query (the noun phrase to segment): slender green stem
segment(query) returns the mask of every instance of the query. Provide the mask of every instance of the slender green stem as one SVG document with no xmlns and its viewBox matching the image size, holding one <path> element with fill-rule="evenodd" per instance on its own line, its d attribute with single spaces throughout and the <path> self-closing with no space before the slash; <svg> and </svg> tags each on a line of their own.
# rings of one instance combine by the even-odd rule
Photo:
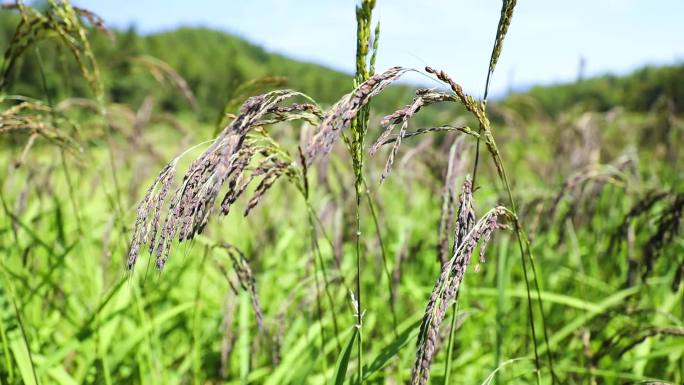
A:
<svg viewBox="0 0 684 385">
<path fill-rule="evenodd" d="M 339 335 L 336 312 L 334 307 L 335 303 L 331 292 L 330 291 L 330 283 L 318 242 L 314 218 L 318 218 L 317 217 L 307 198 L 308 218 L 310 230 L 310 234 L 312 245 L 312 250 L 314 253 L 314 258 L 317 259 L 320 265 L 323 278 L 324 289 L 330 305 L 333 323 L 333 328 L 339 351 L 342 348 L 338 337 Z M 318 280 L 316 277 L 316 284 L 318 287 Z M 316 265 L 316 259 L 313 263 Z"/>
<path fill-rule="evenodd" d="M 358 364 L 357 373 L 360 384 L 363 380 L 363 362 L 362 358 L 363 356 L 362 333 L 362 320 L 363 314 L 361 284 L 361 246 L 360 211 L 360 202 L 361 198 L 360 185 L 360 180 L 357 179 L 356 198 L 356 273 L 357 310 L 358 345 Z"/>
<path fill-rule="evenodd" d="M 63 148 L 60 148 L 60 157 L 66 180 L 69 193 L 70 201 L 76 222 L 78 233 L 82 235 L 82 227 L 80 215 L 75 199 L 75 190 L 73 186 L 73 182 L 66 161 L 65 152 Z"/>
<path fill-rule="evenodd" d="M 511 210 L 514 216 L 516 237 L 518 241 L 527 293 L 528 305 L 528 312 L 534 345 L 535 362 L 537 377 L 537 383 L 541 383 L 539 358 L 530 286 L 527 269 L 525 254 L 527 252 L 532 270 L 541 315 L 544 338 L 548 347 L 548 336 L 536 269 L 528 240 L 518 216 L 516 207 L 506 173 L 493 137 L 489 128 L 489 123 L 486 117 L 486 105 L 491 77 L 501 50 L 501 45 L 509 25 L 516 1 L 503 1 L 500 19 L 488 69 L 483 100 L 479 107 L 479 111 L 475 110 L 471 104 L 469 108 L 477 117 L 480 124 L 479 135 L 485 134 L 485 141 L 496 165 L 497 169 L 508 195 Z M 480 137 L 477 138 L 476 153 L 473 171 L 473 191 L 476 190 L 476 180 L 479 157 Z M 556 377 L 554 371 L 550 350 L 547 350 L 549 365 L 554 385 Z"/>
<path fill-rule="evenodd" d="M 495 141 L 490 129 L 489 122 L 486 116 L 486 100 L 476 106 L 472 101 L 466 100 L 461 92 L 460 97 L 462 102 L 477 118 L 479 122 L 479 132 L 480 136 L 478 137 L 476 159 L 473 171 L 473 192 L 476 192 L 475 181 L 477 173 L 479 154 L 479 139 L 483 137 L 497 169 L 498 174 L 506 190 L 509 202 L 511 212 L 513 213 L 515 224 L 515 230 L 521 257 L 524 278 L 528 295 L 528 313 L 531 331 L 534 344 L 534 351 L 537 376 L 537 381 L 541 382 L 540 375 L 541 366 L 539 358 L 533 308 L 529 277 L 528 276 L 527 260 L 524 258 L 527 253 L 531 265 L 534 278 L 535 288 L 542 319 L 542 324 L 544 339 L 548 346 L 548 336 L 538 280 L 538 277 L 531 252 L 529 242 L 525 236 L 525 232 L 519 219 L 516 206 L 502 159 L 501 158 Z M 556 376 L 553 368 L 553 364 L 550 350 L 546 350 L 549 363 L 549 367 L 552 377 L 552 383 L 556 383 Z"/>
<path fill-rule="evenodd" d="M 498 298 L 497 296 L 496 319 L 496 337 L 495 360 L 495 368 L 500 367 L 502 359 L 502 350 L 504 330 L 504 317 L 505 295 L 505 291 L 507 279 L 507 263 L 508 237 L 504 237 L 501 243 L 500 250 L 501 250 L 497 259 L 497 268 L 496 273 Z M 497 369 L 495 376 L 495 384 L 501 384 L 499 371 Z"/>
<path fill-rule="evenodd" d="M 335 249 L 334 244 L 331 239 L 329 235 L 325 232 L 325 228 L 316 214 L 309 202 L 307 202 L 308 208 L 310 211 L 310 215 L 309 219 L 313 219 L 315 224 L 314 230 L 317 226 L 320 230 L 320 234 L 322 235 L 331 251 Z M 341 278 L 340 283 L 345 287 L 345 293 L 349 293 L 350 289 L 345 280 Z M 324 279 L 328 280 L 327 279 L 327 274 L 324 270 Z M 320 247 L 317 242 L 316 244 L 320 251 Z"/>
<path fill-rule="evenodd" d="M 531 291 L 527 263 L 525 256 L 527 254 L 531 264 L 539 307 L 541 314 L 544 339 L 548 347 L 548 334 L 546 328 L 546 321 L 543 308 L 537 274 L 530 248 L 529 242 L 526 237 L 525 233 L 517 213 L 517 208 L 512 193 L 506 172 L 495 141 L 489 127 L 489 122 L 486 117 L 486 105 L 484 102 L 477 107 L 466 99 L 462 97 L 461 101 L 477 118 L 479 122 L 479 126 L 478 149 L 477 154 L 479 154 L 479 141 L 480 137 L 484 137 L 488 149 L 496 166 L 500 178 L 506 190 L 509 202 L 511 212 L 513 213 L 515 225 L 515 231 L 520 253 L 524 278 L 528 295 L 528 313 L 530 325 L 534 346 L 534 352 L 537 377 L 537 383 L 541 382 L 540 374 L 541 366 L 539 358 Z M 556 383 L 556 376 L 553 368 L 553 364 L 550 350 L 546 350 L 549 363 L 549 367 L 552 377 L 552 383 Z M 475 193 L 475 181 L 479 157 L 476 154 L 476 160 L 473 171 L 473 190 Z"/>
<path fill-rule="evenodd" d="M 70 203 L 76 220 L 77 228 L 80 235 L 82 233 L 82 229 L 79 211 L 74 197 L 75 195 L 73 185 L 65 157 L 64 149 L 60 147 L 60 157 L 69 193 Z M 38 47 L 34 47 L 34 51 L 38 64 L 42 87 L 47 99 L 50 110 L 50 115 L 53 125 L 56 126 L 57 122 L 54 106 L 54 101 L 52 95 L 48 89 L 43 60 Z"/>
<path fill-rule="evenodd" d="M 200 329 L 201 298 L 203 283 L 205 275 L 205 262 L 209 253 L 209 247 L 205 246 L 199 271 L 199 279 L 197 279 L 195 290 L 192 324 L 192 344 L 193 358 L 192 362 L 193 380 L 193 384 L 201 384 L 202 381 L 201 376 L 201 355 L 200 350 L 201 346 L 200 337 Z"/>
<path fill-rule="evenodd" d="M 316 314 L 317 320 L 320 325 L 320 329 L 321 347 L 320 345 L 321 352 L 324 351 L 326 339 L 325 334 L 325 329 L 323 326 L 323 321 L 322 316 L 323 312 L 321 303 L 321 299 L 320 284 L 318 274 L 318 264 L 316 256 L 314 251 L 314 278 L 316 293 Z M 325 359 L 321 359 L 324 371 L 326 368 L 326 364 Z"/>
<path fill-rule="evenodd" d="M 474 163 L 472 175 L 472 188 L 473 194 L 476 190 L 477 192 L 476 182 L 477 172 L 479 163 L 480 147 L 480 142 L 482 131 L 481 127 L 478 131 L 479 136 L 477 137 L 476 142 L 476 146 Z"/>
<path fill-rule="evenodd" d="M 358 349 L 358 359 L 357 372 L 359 383 L 363 383 L 363 358 L 362 319 L 363 313 L 361 285 L 362 262 L 361 257 L 361 198 L 364 192 L 363 188 L 364 182 L 363 172 L 364 160 L 364 141 L 367 130 L 369 115 L 369 106 L 365 106 L 353 120 L 351 125 L 353 136 L 350 147 L 355 178 L 356 216 L 356 285 L 357 307 Z M 356 7 L 357 33 L 356 46 L 356 72 L 354 82 L 355 87 L 370 78 L 377 51 L 377 38 L 378 28 L 376 28 L 376 38 L 373 42 L 373 55 L 368 63 L 369 46 L 371 42 L 371 31 L 370 27 L 375 0 L 363 0 L 360 5 Z"/>
<path fill-rule="evenodd" d="M 684 382 L 684 355 L 682 355 L 679 360 L 680 381 L 680 382 Z M 684 301 L 680 301 L 680 319 L 684 319 Z M 684 287 L 683 287 L 679 289 L 684 293 Z"/>
<path fill-rule="evenodd" d="M 499 167 L 501 179 L 507 192 L 510 206 L 515 219 L 515 230 L 521 256 L 522 264 L 528 297 L 528 302 L 530 321 L 534 343 L 535 359 L 537 370 L 538 382 L 540 382 L 540 367 L 532 307 L 532 301 L 529 281 L 527 273 L 527 266 L 525 258 L 525 253 L 528 256 L 534 280 L 535 290 L 542 321 L 543 334 L 546 345 L 550 347 L 546 351 L 552 378 L 552 383 L 556 384 L 556 379 L 546 325 L 546 320 L 542 302 L 538 276 L 531 251 L 529 241 L 519 219 L 516 206 L 504 166 L 491 133 L 487 136 L 491 142 L 490 148 L 492 156 Z"/>
<path fill-rule="evenodd" d="M 395 336 L 398 337 L 398 326 L 395 305 L 393 300 L 394 296 L 394 289 L 392 281 L 392 276 L 387 263 L 387 254 L 386 249 L 381 232 L 380 226 L 373 199 L 368 187 L 364 179 L 364 185 L 366 189 L 366 195 L 369 207 L 374 224 L 378 241 L 380 246 L 384 270 L 388 281 L 389 303 L 392 316 L 393 326 Z"/>
<path fill-rule="evenodd" d="M 444 381 L 444 385 L 448 385 L 450 382 L 451 369 L 453 352 L 454 337 L 455 333 L 457 316 L 458 310 L 458 300 L 460 289 L 456 294 L 456 296 L 452 305 L 452 315 L 450 325 L 450 330 L 448 339 L 447 352 L 447 358 L 445 368 Z"/>
</svg>

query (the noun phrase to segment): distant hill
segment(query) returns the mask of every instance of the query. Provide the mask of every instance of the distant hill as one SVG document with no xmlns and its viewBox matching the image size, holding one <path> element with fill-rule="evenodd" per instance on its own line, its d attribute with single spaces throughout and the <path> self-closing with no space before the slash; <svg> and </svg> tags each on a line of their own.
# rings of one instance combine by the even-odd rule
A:
<svg viewBox="0 0 684 385">
<path fill-rule="evenodd" d="M 187 111 L 188 105 L 182 94 L 172 87 L 159 84 L 148 71 L 136 64 L 133 58 L 148 55 L 166 62 L 185 79 L 197 98 L 200 116 L 213 121 L 220 114 L 226 102 L 232 98 L 240 85 L 247 81 L 267 76 L 279 76 L 288 78 L 287 87 L 302 91 L 322 103 L 332 103 L 351 89 L 352 76 L 322 66 L 298 61 L 273 53 L 230 34 L 205 28 L 179 28 L 172 31 L 141 35 L 134 29 L 114 32 L 116 38 L 114 43 L 102 33 L 92 31 L 90 36 L 110 101 L 138 106 L 147 95 L 152 95 L 162 108 L 170 112 Z M 569 108 L 576 107 L 605 110 L 619 105 L 631 110 L 647 111 L 659 100 L 665 100 L 679 113 L 684 112 L 684 65 L 656 68 L 645 68 L 627 76 L 604 76 L 564 85 L 534 87 L 522 94 L 536 98 L 547 113 L 554 115 Z M 48 92 L 55 100 L 75 96 L 89 96 L 88 88 L 79 74 L 78 68 L 69 54 L 58 49 L 56 44 L 42 44 L 39 48 L 47 83 Z M 35 50 L 28 50 L 12 74 L 8 92 L 45 99 L 45 91 Z M 400 86 L 392 88 L 374 103 L 384 113 L 405 104 L 413 97 L 411 87 Z M 18 16 L 12 12 L 0 11 L 0 50 L 4 51 L 18 22 Z M 513 94 L 501 102 L 514 106 L 520 95 Z"/>
<path fill-rule="evenodd" d="M 119 34 L 116 45 L 108 48 L 105 43 L 97 43 L 99 58 L 129 57 L 144 54 L 158 58 L 167 63 L 185 78 L 197 97 L 201 105 L 213 110 L 220 110 L 223 105 L 231 96 L 233 90 L 246 81 L 266 76 L 279 76 L 287 78 L 287 86 L 308 94 L 322 102 L 332 102 L 341 96 L 340 91 L 349 89 L 352 84 L 351 76 L 317 65 L 295 61 L 278 54 L 268 53 L 263 49 L 237 37 L 218 31 L 202 28 L 180 28 L 173 31 L 158 33 L 147 36 L 140 36 L 132 30 Z M 112 82 L 115 92 L 135 93 L 134 85 Z"/>
<path fill-rule="evenodd" d="M 618 105 L 633 111 L 648 111 L 656 107 L 657 103 L 665 103 L 677 114 L 684 114 L 684 64 L 670 66 L 652 67 L 645 67 L 625 76 L 606 75 L 592 78 L 573 83 L 548 86 L 540 86 L 532 87 L 529 91 L 509 96 L 504 103 L 513 104 L 521 96 L 530 96 L 537 100 L 544 110 L 551 115 L 555 115 L 567 109 L 575 107 L 594 110 L 607 110 Z"/>
<path fill-rule="evenodd" d="M 134 58 L 147 55 L 157 58 L 168 64 L 182 76 L 196 95 L 202 117 L 214 119 L 238 87 L 245 82 L 266 76 L 287 78 L 287 84 L 282 86 L 302 91 L 321 103 L 333 103 L 352 88 L 352 79 L 350 75 L 318 65 L 293 60 L 281 55 L 268 52 L 262 48 L 230 34 L 205 28 L 184 28 L 142 36 L 132 28 L 126 31 L 114 31 L 115 38 L 114 42 L 98 31 L 92 31 L 90 35 L 92 45 L 111 101 L 136 106 L 148 95 L 153 95 L 163 108 L 170 111 L 185 110 L 188 106 L 182 95 L 171 87 L 160 86 L 146 70 L 135 64 Z M 41 44 L 39 49 L 47 79 L 49 93 L 56 99 L 74 96 L 88 96 L 87 87 L 79 75 L 78 68 L 69 54 L 55 49 L 56 44 Z M 12 74 L 8 93 L 44 98 L 45 93 L 35 52 L 29 50 Z M 10 12 L 0 12 L 0 49 L 4 52 L 18 22 L 18 17 Z M 389 92 L 389 96 L 381 99 L 380 104 L 402 96 L 402 103 L 410 99 L 412 91 L 403 86 Z"/>
</svg>

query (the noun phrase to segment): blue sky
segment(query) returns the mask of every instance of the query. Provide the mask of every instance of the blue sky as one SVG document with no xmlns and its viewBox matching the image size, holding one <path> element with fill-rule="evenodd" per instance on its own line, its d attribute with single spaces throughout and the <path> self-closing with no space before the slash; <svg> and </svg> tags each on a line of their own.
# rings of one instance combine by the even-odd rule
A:
<svg viewBox="0 0 684 385">
<path fill-rule="evenodd" d="M 574 80 L 577 76 L 580 57 L 585 57 L 587 75 L 611 72 L 621 74 L 647 64 L 684 63 L 684 0 L 519 0 L 492 85 L 493 94 L 500 94 L 510 87 L 519 88 L 530 85 Z M 200 0 L 147 0 L 141 1 L 73 0 L 74 4 L 86 7 L 101 15 L 109 25 L 121 28 L 134 24 L 144 33 L 170 29 L 183 25 L 211 27 L 239 35 L 271 51 L 349 72 L 354 68 L 355 35 L 354 0 L 242 0 L 222 1 Z M 474 95 L 482 94 L 488 61 L 501 7 L 501 0 L 377 0 L 376 17 L 381 23 L 380 49 L 377 67 L 381 69 L 395 65 L 420 68 L 428 64 L 436 68 L 444 69 Z"/>
</svg>

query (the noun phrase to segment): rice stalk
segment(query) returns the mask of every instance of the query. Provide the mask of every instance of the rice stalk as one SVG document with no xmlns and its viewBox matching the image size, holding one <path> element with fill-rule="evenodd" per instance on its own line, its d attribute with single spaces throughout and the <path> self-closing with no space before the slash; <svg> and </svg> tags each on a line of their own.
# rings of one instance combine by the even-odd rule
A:
<svg viewBox="0 0 684 385">
<path fill-rule="evenodd" d="M 65 125 L 73 127 L 77 133 L 78 127 L 64 115 L 60 114 L 54 109 L 48 105 L 38 101 L 26 100 L 12 106 L 0 112 L 0 134 L 6 135 L 29 134 L 29 139 L 26 150 L 31 146 L 36 136 L 40 136 L 74 154 L 77 154 L 83 151 L 82 147 L 74 136 L 67 133 L 58 127 Z M 0 103 L 4 101 L 0 95 Z M 12 100 L 8 98 L 6 100 Z"/>
<path fill-rule="evenodd" d="M 466 176 L 463 186 L 463 190 L 460 197 L 460 204 L 458 212 L 458 217 L 452 229 L 447 219 L 446 226 L 449 232 L 453 231 L 454 250 L 462 243 L 475 222 L 474 202 L 472 187 L 472 183 L 470 176 Z M 452 316 L 448 339 L 446 364 L 445 367 L 445 379 L 444 383 L 448 384 L 450 379 L 453 349 L 453 345 L 455 337 L 456 325 L 458 309 L 458 297 L 460 292 L 457 289 L 452 307 Z M 457 166 L 456 162 L 458 158 L 452 157 L 448 168 L 452 174 L 451 176 L 447 170 L 446 185 L 445 187 L 453 185 L 453 174 Z M 479 261 L 484 264 L 484 247 L 490 236 L 486 236 L 481 247 Z M 446 242 L 443 241 L 442 247 L 449 242 L 448 232 Z M 457 150 L 456 142 L 452 148 L 455 154 Z M 475 271 L 479 271 L 479 262 L 475 269 Z M 447 213 L 454 210 L 447 208 Z M 450 199 L 446 195 L 444 199 Z"/>
<path fill-rule="evenodd" d="M 395 298 L 395 287 L 393 279 L 387 263 L 388 258 L 384 240 L 383 239 L 381 231 L 380 222 L 378 218 L 376 206 L 374 202 L 369 188 L 366 182 L 364 181 L 365 192 L 370 213 L 374 224 L 376 235 L 380 248 L 380 250 L 384 271 L 388 281 L 388 291 L 390 310 L 392 317 L 392 322 L 395 334 L 398 335 L 397 327 L 398 327 L 395 304 L 393 299 Z"/>
<path fill-rule="evenodd" d="M 222 379 L 227 379 L 229 374 L 229 361 L 235 343 L 236 337 L 233 332 L 232 324 L 233 325 L 236 304 L 237 306 L 236 296 L 229 291 L 226 297 L 224 305 L 223 318 L 221 324 L 222 334 L 220 354 L 220 360 L 219 373 Z"/>
<path fill-rule="evenodd" d="M 480 245 L 480 263 L 484 262 L 484 251 L 493 231 L 504 227 L 498 222 L 499 218 L 513 220 L 513 215 L 511 211 L 500 205 L 485 214 L 464 237 L 461 243 L 454 243 L 454 250 L 453 255 L 447 263 L 442 266 L 441 273 L 431 293 L 420 328 L 416 358 L 412 371 L 411 383 L 415 385 L 425 385 L 429 377 L 431 363 L 435 353 L 440 325 L 444 319 L 447 307 L 456 297 L 473 253 L 479 242 Z M 463 200 L 462 207 L 466 207 L 470 201 L 466 194 Z M 470 209 L 466 208 L 463 217 L 471 217 Z M 467 193 L 468 180 L 463 193 Z"/>
<path fill-rule="evenodd" d="M 463 106 L 479 121 L 479 136 L 483 138 L 497 171 L 498 176 L 506 191 L 510 207 L 514 219 L 516 236 L 518 243 L 526 286 L 528 293 L 528 300 L 530 327 L 533 337 L 535 356 L 535 362 L 537 370 L 537 383 L 541 382 L 540 372 L 541 368 L 538 352 L 534 322 L 530 284 L 527 274 L 527 260 L 529 260 L 533 276 L 538 305 L 542 320 L 544 339 L 548 346 L 548 335 L 541 297 L 541 290 L 539 286 L 538 277 L 533 257 L 530 250 L 530 245 L 525 231 L 518 217 L 516 205 L 512 195 L 511 188 L 497 144 L 491 131 L 491 125 L 486 113 L 486 101 L 476 102 L 472 96 L 465 94 L 461 86 L 443 71 L 437 70 L 426 66 L 426 72 L 432 74 L 439 80 L 447 84 Z M 479 156 L 479 139 L 478 137 L 475 161 L 473 169 L 473 185 L 476 189 L 475 180 Z M 546 351 L 553 384 L 557 381 L 553 366 L 550 350 Z"/>
<path fill-rule="evenodd" d="M 404 124 L 423 107 L 441 102 L 451 101 L 455 100 L 453 96 L 446 93 L 438 92 L 427 89 L 420 89 L 416 91 L 416 95 L 413 99 L 412 103 L 383 118 L 380 124 L 385 129 L 381 135 L 371 147 L 369 153 L 372 157 L 378 149 L 380 145 L 384 143 L 395 127 L 395 125 L 400 123 Z"/>
<path fill-rule="evenodd" d="M 355 303 L 356 315 L 356 327 L 358 335 L 357 350 L 357 378 L 362 382 L 363 376 L 363 344 L 362 321 L 364 310 L 362 306 L 361 277 L 362 270 L 361 259 L 361 197 L 363 193 L 362 187 L 364 178 L 363 174 L 364 156 L 364 142 L 367 131 L 370 110 L 368 106 L 360 105 L 358 113 L 354 115 L 351 121 L 352 138 L 348 144 L 350 150 L 355 180 L 356 212 L 356 243 L 355 247 L 356 257 L 356 294 L 358 299 Z M 375 0 L 363 0 L 356 8 L 357 33 L 356 40 L 356 70 L 354 86 L 359 87 L 366 82 L 373 75 L 370 71 L 374 66 L 378 43 L 377 35 L 373 45 L 374 51 L 371 60 L 374 64 L 368 63 L 368 55 L 371 44 L 371 26 L 372 12 L 375 6 Z M 350 292 L 353 301 L 355 296 Z M 379 32 L 379 23 L 376 28 Z"/>
<path fill-rule="evenodd" d="M 395 124 L 402 123 L 398 134 L 394 140 L 394 144 L 392 148 L 384 170 L 381 177 L 382 182 L 388 175 L 394 162 L 395 157 L 401 144 L 403 138 L 406 134 L 409 120 L 423 106 L 447 100 L 452 100 L 453 96 L 440 93 L 436 93 L 425 90 L 418 93 L 411 104 L 384 118 L 381 124 L 386 129 L 375 144 L 371 148 L 369 152 L 372 156 L 376 152 L 381 143 L 384 143 L 389 135 L 393 130 Z"/>
<path fill-rule="evenodd" d="M 320 264 L 324 283 L 324 289 L 331 311 L 333 326 L 333 330 L 339 351 L 342 348 L 338 338 L 339 332 L 338 328 L 337 315 L 335 309 L 335 302 L 332 294 L 330 290 L 331 285 L 318 240 L 316 224 L 318 217 L 310 201 L 306 160 L 301 147 L 299 147 L 300 163 L 303 170 L 302 174 L 304 183 L 303 193 L 307 207 L 307 214 L 312 251 L 314 258 L 314 267 L 317 267 L 316 263 Z M 318 291 L 318 280 L 317 271 L 314 272 L 316 286 Z M 326 342 L 323 336 L 324 330 L 321 327 L 322 339 L 322 348 Z M 331 250 L 335 250 L 333 244 L 328 240 L 331 246 Z"/>
<path fill-rule="evenodd" d="M 370 101 L 390 84 L 398 79 L 409 70 L 401 67 L 393 67 L 380 74 L 374 75 L 367 80 L 363 82 L 350 93 L 341 98 L 324 116 L 320 123 L 318 130 L 305 149 L 305 157 L 309 166 L 317 159 L 330 153 L 333 146 L 340 137 L 342 131 L 350 127 L 353 118 L 357 116 L 363 107 L 367 105 Z"/>
<path fill-rule="evenodd" d="M 187 82 L 175 69 L 165 62 L 157 58 L 147 55 L 131 58 L 132 63 L 139 65 L 146 69 L 154 78 L 158 82 L 163 85 L 168 83 L 170 84 L 180 91 L 182 95 L 195 112 L 199 111 L 199 105 L 195 96 Z"/>
<path fill-rule="evenodd" d="M 502 0 L 502 6 L 500 18 L 498 23 L 495 41 L 490 58 L 490 61 L 483 100 L 486 102 L 488 94 L 490 78 L 494 71 L 503 47 L 503 43 L 507 32 L 511 22 L 513 13 L 517 0 Z"/>
<path fill-rule="evenodd" d="M 225 127 L 234 116 L 229 113 L 239 108 L 241 103 L 248 97 L 263 93 L 274 87 L 281 87 L 287 85 L 287 78 L 283 77 L 269 76 L 253 79 L 240 84 L 236 89 L 231 92 L 231 97 L 226 103 L 217 119 L 216 126 L 216 130 L 213 134 L 214 136 L 218 134 L 223 127 Z"/>
<path fill-rule="evenodd" d="M 675 240 L 681 229 L 682 219 L 684 216 L 684 193 L 676 194 L 671 202 L 657 220 L 657 227 L 655 232 L 647 241 L 643 249 L 643 265 L 642 280 L 646 279 L 653 269 L 656 259 L 661 256 L 666 245 L 671 243 Z M 681 276 L 678 280 L 676 274 L 672 284 L 673 291 L 677 292 Z M 681 271 L 681 268 L 676 269 Z"/>
<path fill-rule="evenodd" d="M 57 36 L 60 42 L 69 50 L 76 61 L 83 76 L 98 101 L 102 101 L 104 97 L 103 87 L 98 67 L 87 37 L 87 32 L 81 21 L 82 16 L 104 29 L 104 24 L 97 22 L 98 19 L 95 14 L 82 8 L 74 8 L 68 0 L 59 1 L 55 0 L 48 0 L 46 10 L 40 11 L 34 7 L 26 6 L 20 0 L 10 7 L 3 7 L 17 10 L 21 18 L 5 52 L 3 66 L 0 72 L 0 92 L 6 88 L 12 71 L 21 56 L 38 42 Z"/>
<path fill-rule="evenodd" d="M 451 238 L 454 233 L 453 230 L 456 224 L 454 220 L 456 195 L 455 188 L 456 169 L 462 153 L 462 140 L 453 143 L 450 148 L 447 169 L 445 177 L 445 183 L 442 192 L 442 201 L 440 217 L 438 229 L 437 258 L 441 266 L 449 260 L 449 247 Z"/>
<path fill-rule="evenodd" d="M 249 263 L 243 252 L 238 248 L 231 244 L 225 243 L 221 243 L 221 248 L 225 250 L 232 262 L 234 271 L 237 275 L 239 283 L 243 290 L 249 294 L 250 299 L 259 331 L 264 333 L 264 319 L 262 307 L 257 293 L 256 284 L 256 280 Z"/>
</svg>

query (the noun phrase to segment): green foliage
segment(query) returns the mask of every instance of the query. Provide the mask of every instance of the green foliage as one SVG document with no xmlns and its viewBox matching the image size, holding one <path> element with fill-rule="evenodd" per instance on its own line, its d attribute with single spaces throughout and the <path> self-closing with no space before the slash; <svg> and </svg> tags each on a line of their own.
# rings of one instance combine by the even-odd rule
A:
<svg viewBox="0 0 684 385">
<path fill-rule="evenodd" d="M 585 110 L 606 111 L 614 107 L 623 107 L 631 111 L 646 112 L 650 111 L 660 99 L 672 101 L 676 114 L 684 114 L 684 64 L 670 66 L 656 67 L 646 67 L 626 76 L 620 76 L 606 75 L 580 81 L 576 83 L 551 86 L 536 86 L 520 95 L 515 94 L 505 101 L 507 105 L 516 108 L 521 97 L 530 97 L 536 99 L 546 113 L 556 116 L 562 112 L 575 107 Z"/>
</svg>

